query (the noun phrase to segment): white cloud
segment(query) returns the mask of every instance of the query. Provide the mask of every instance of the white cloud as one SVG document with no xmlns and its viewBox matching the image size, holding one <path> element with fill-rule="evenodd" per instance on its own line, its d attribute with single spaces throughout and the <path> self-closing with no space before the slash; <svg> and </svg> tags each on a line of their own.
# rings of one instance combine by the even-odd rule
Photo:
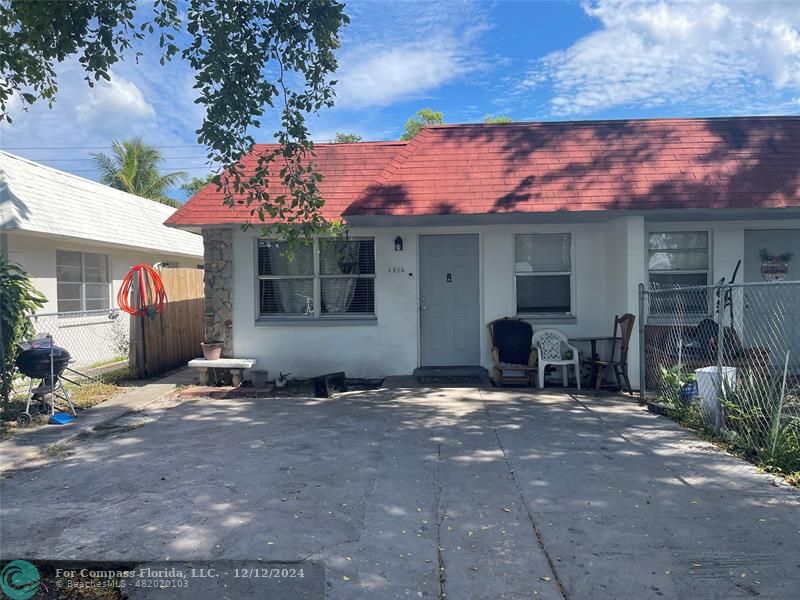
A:
<svg viewBox="0 0 800 600">
<path fill-rule="evenodd" d="M 490 27 L 485 7 L 478 3 L 461 0 L 434 3 L 408 2 L 353 3 L 349 6 L 352 24 L 345 32 L 339 59 L 340 66 L 335 76 L 338 81 L 336 107 L 346 109 L 388 105 L 394 102 L 428 95 L 441 86 L 471 72 L 485 68 L 486 62 L 476 47 L 476 40 Z"/>
<path fill-rule="evenodd" d="M 167 159 L 164 170 L 187 170 L 195 176 L 206 172 L 205 152 L 199 147 L 171 148 L 176 145 L 193 145 L 196 141 L 194 131 L 202 122 L 202 110 L 193 102 L 195 94 L 191 87 L 191 70 L 179 60 L 160 67 L 157 52 L 138 61 L 120 61 L 112 68 L 110 81 L 99 80 L 91 89 L 84 79 L 83 70 L 74 58 L 57 67 L 58 89 L 52 108 L 40 100 L 26 111 L 12 98 L 11 114 L 14 123 L 0 123 L 0 143 L 14 153 L 89 178 L 96 176 L 90 153 L 106 151 L 112 141 L 141 136 L 147 144 L 166 148 L 162 151 Z"/>
<path fill-rule="evenodd" d="M 786 103 L 785 95 L 800 88 L 800 10 L 793 2 L 741 2 L 728 4 L 700 2 L 669 3 L 664 1 L 635 2 L 626 0 L 600 0 L 584 7 L 586 13 L 600 21 L 602 28 L 584 37 L 565 50 L 552 53 L 541 59 L 517 87 L 521 92 L 549 83 L 555 92 L 551 102 L 551 113 L 558 115 L 581 115 L 615 107 L 653 107 L 685 104 L 712 108 L 727 107 L 742 110 L 767 110 Z"/>
<path fill-rule="evenodd" d="M 90 88 L 85 80 L 83 70 L 73 58 L 57 67 L 58 89 L 52 108 L 42 99 L 24 112 L 19 105 L 9 111 L 14 119 L 12 125 L 2 124 L 4 145 L 12 146 L 81 146 L 107 144 L 113 139 L 122 139 L 138 135 L 153 144 L 171 144 L 184 143 L 192 139 L 192 131 L 201 123 L 190 87 L 181 76 L 186 69 L 184 65 L 174 64 L 164 67 L 158 66 L 157 58 L 149 62 L 120 61 L 110 72 L 111 81 L 99 80 Z M 175 126 L 180 123 L 181 135 L 175 136 Z"/>
<path fill-rule="evenodd" d="M 110 82 L 103 81 L 90 88 L 87 97 L 75 106 L 77 120 L 81 125 L 96 127 L 102 131 L 115 132 L 130 125 L 132 122 L 153 120 L 156 115 L 154 108 L 145 98 L 139 87 L 133 82 L 117 76 L 112 71 Z"/>
<path fill-rule="evenodd" d="M 425 44 L 411 44 L 401 47 L 384 49 L 376 48 L 368 56 L 354 64 L 348 65 L 336 75 L 340 81 L 337 91 L 337 106 L 353 108 L 367 106 L 381 106 L 406 98 L 420 95 L 435 89 L 463 74 L 467 69 L 467 65 L 459 53 L 459 45 L 453 42 L 432 42 Z"/>
</svg>

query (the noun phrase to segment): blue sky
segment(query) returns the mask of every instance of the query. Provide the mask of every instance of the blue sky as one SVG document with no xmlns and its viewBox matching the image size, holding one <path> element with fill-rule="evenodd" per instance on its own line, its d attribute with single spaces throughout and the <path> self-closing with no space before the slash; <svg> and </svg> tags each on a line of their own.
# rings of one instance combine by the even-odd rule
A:
<svg viewBox="0 0 800 600">
<path fill-rule="evenodd" d="M 309 119 L 314 140 L 327 141 L 338 131 L 357 133 L 365 139 L 398 139 L 406 118 L 422 107 L 443 111 L 446 122 L 476 122 L 488 115 L 507 115 L 517 121 L 800 113 L 800 12 L 797 2 L 634 2 L 611 0 L 588 2 L 480 1 L 352 1 L 346 9 L 353 23 L 342 33 L 337 106 Z M 89 153 L 103 151 L 111 140 L 139 136 L 163 149 L 166 170 L 186 170 L 193 176 L 207 173 L 203 149 L 196 145 L 194 134 L 202 119 L 201 109 L 193 103 L 192 72 L 179 60 L 161 68 L 157 50 L 150 44 L 142 61 L 127 60 L 114 67 L 112 81 L 88 89 L 73 61 L 59 66 L 60 90 L 53 110 L 42 104 L 16 116 L 13 125 L 0 125 L 0 144 L 11 152 L 93 179 Z M 256 138 L 271 142 L 273 129 L 267 124 Z"/>
</svg>

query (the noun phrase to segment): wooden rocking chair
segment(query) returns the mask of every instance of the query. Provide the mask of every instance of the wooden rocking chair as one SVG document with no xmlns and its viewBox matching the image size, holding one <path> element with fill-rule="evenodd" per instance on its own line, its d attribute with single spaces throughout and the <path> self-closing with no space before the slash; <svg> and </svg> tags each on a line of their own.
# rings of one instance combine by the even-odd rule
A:
<svg viewBox="0 0 800 600">
<path fill-rule="evenodd" d="M 628 374 L 628 354 L 629 344 L 635 321 L 635 315 L 628 313 L 621 316 L 615 316 L 611 348 L 611 355 L 609 360 L 600 360 L 593 357 L 592 362 L 595 380 L 595 393 L 599 394 L 604 372 L 607 367 L 612 367 L 619 390 L 626 389 L 629 394 L 633 394 Z M 618 357 L 616 356 L 617 340 L 620 344 Z"/>
</svg>

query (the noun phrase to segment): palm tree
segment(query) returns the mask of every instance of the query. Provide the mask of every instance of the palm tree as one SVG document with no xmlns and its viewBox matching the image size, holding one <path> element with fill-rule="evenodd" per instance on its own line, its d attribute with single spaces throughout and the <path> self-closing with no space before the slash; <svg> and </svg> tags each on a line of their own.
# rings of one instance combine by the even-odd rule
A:
<svg viewBox="0 0 800 600">
<path fill-rule="evenodd" d="M 111 145 L 111 156 L 102 153 L 92 154 L 93 161 L 100 174 L 100 181 L 104 184 L 116 189 L 157 201 L 163 204 L 178 207 L 179 203 L 166 195 L 166 191 L 187 178 L 187 172 L 175 172 L 162 175 L 159 171 L 159 166 L 164 160 L 159 150 L 144 143 L 140 138 L 136 137 L 129 140 L 113 141 Z"/>
</svg>

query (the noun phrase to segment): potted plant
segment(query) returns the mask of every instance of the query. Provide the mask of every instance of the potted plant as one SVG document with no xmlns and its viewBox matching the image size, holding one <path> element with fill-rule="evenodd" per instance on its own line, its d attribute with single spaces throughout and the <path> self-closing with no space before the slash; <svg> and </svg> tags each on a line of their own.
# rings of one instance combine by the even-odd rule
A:
<svg viewBox="0 0 800 600">
<path fill-rule="evenodd" d="M 671 402 L 677 405 L 678 402 L 684 405 L 688 404 L 696 397 L 698 392 L 695 373 L 684 373 L 682 366 L 677 364 L 670 367 L 662 366 L 659 367 L 661 379 L 666 396 Z"/>
<path fill-rule="evenodd" d="M 697 396 L 698 392 L 695 373 L 689 373 L 686 377 L 684 382 L 680 389 L 679 394 L 680 399 L 684 404 L 688 404 Z"/>
<path fill-rule="evenodd" d="M 224 343 L 221 341 L 210 341 L 208 342 L 201 342 L 201 345 L 204 359 L 209 360 L 216 360 L 220 359 Z"/>
<path fill-rule="evenodd" d="M 275 382 L 275 387 L 279 388 L 283 388 L 288 384 L 291 373 L 284 373 L 279 371 L 279 376 Z"/>
</svg>

